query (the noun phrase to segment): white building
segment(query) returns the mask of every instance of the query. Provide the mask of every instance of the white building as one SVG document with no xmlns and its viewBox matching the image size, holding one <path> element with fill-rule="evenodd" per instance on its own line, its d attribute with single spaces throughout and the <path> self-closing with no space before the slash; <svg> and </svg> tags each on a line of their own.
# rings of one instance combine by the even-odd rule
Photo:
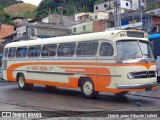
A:
<svg viewBox="0 0 160 120">
<path fill-rule="evenodd" d="M 143 9 L 145 7 L 144 0 L 119 0 L 120 4 L 119 2 L 120 6 L 120 7 L 123 11 L 123 9 L 130 10 L 140 10 L 142 8 Z M 113 11 L 115 5 L 113 4 L 115 4 L 114 1 L 116 0 L 108 0 L 108 1 L 98 4 L 94 5 L 94 12 L 107 11 L 108 12 L 112 10 Z M 118 3 L 118 0 L 117 1 Z"/>
<path fill-rule="evenodd" d="M 108 17 L 108 13 L 106 12 L 94 12 L 92 13 L 88 12 L 86 13 L 81 13 L 75 14 L 75 22 L 83 22 L 92 20 L 96 20 L 107 19 Z"/>
</svg>

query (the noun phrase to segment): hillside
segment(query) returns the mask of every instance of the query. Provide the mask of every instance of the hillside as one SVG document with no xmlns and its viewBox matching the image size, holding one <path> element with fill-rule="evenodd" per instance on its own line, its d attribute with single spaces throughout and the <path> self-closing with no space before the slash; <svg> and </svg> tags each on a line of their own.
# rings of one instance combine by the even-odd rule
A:
<svg viewBox="0 0 160 120">
<path fill-rule="evenodd" d="M 94 8 L 94 4 L 98 2 L 102 2 L 102 0 L 66 0 L 62 2 L 62 0 L 42 0 L 40 4 L 36 10 L 37 14 L 36 18 L 37 17 L 41 17 L 52 13 L 56 13 L 60 14 L 61 12 L 61 7 L 63 7 L 63 14 L 66 15 L 72 15 L 78 12 L 93 12 Z"/>
<path fill-rule="evenodd" d="M 20 1 L 16 0 L 0 0 L 0 6 L 4 8 L 14 4 L 23 3 L 23 1 L 18 0 Z"/>
<path fill-rule="evenodd" d="M 37 7 L 37 6 L 27 3 L 18 3 L 20 4 L 15 4 L 8 7 L 4 8 L 4 12 L 10 15 L 14 16 L 19 15 L 24 17 L 24 15 L 27 15 L 28 13 L 28 15 L 33 13 L 33 12 Z"/>
</svg>

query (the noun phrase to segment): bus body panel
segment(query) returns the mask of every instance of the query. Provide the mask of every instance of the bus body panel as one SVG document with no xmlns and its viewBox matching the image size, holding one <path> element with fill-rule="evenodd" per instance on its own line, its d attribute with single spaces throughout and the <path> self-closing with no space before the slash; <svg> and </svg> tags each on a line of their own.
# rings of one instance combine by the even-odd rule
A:
<svg viewBox="0 0 160 120">
<path fill-rule="evenodd" d="M 92 80 L 96 91 L 103 92 L 109 92 L 116 93 L 125 91 L 129 91 L 144 90 L 148 86 L 152 88 L 156 86 L 156 76 L 151 78 L 147 77 L 148 78 L 132 79 L 128 79 L 127 75 L 131 72 L 151 71 L 155 71 L 156 68 L 155 63 L 139 63 L 141 62 L 133 63 L 118 63 L 116 41 L 136 40 L 147 41 L 147 38 L 128 37 L 124 35 L 127 31 L 110 31 L 112 32 L 91 33 L 93 34 L 80 35 L 61 37 L 54 38 L 53 41 L 51 37 L 45 40 L 33 40 L 29 42 L 28 41 L 11 43 L 5 46 L 5 48 L 9 48 L 18 47 L 39 45 L 41 46 L 48 44 L 57 44 L 75 42 L 77 47 L 79 42 L 94 41 L 98 41 L 98 51 L 95 56 L 87 56 L 89 57 L 78 56 L 75 54 L 71 57 L 60 57 L 58 56 L 47 58 L 40 56 L 36 58 L 23 58 L 19 60 L 19 58 L 11 58 L 13 59 L 5 58 L 3 60 L 3 76 L 5 80 L 12 81 L 17 81 L 18 74 L 23 73 L 25 77 L 26 83 L 46 85 L 50 86 L 54 86 L 74 88 L 79 88 L 79 81 L 82 79 L 88 78 Z M 114 51 L 113 55 L 108 57 L 99 56 L 100 46 L 103 42 L 108 42 L 112 44 Z M 117 88 L 120 86 L 123 88 Z M 125 88 L 122 86 L 128 86 Z M 153 87 L 152 85 L 153 82 Z M 135 89 L 134 87 L 135 84 Z"/>
</svg>

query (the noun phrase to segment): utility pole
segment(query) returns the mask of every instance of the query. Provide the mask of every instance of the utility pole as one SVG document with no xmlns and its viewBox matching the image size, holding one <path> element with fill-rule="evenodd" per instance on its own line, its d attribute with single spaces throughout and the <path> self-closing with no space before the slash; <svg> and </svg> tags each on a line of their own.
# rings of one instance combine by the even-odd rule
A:
<svg viewBox="0 0 160 120">
<path fill-rule="evenodd" d="M 61 0 L 61 7 L 57 7 L 61 9 L 61 13 L 60 11 L 61 17 L 61 26 L 63 27 L 64 26 L 63 19 L 63 14 L 64 6 L 64 2 L 66 2 L 66 0 Z"/>
<path fill-rule="evenodd" d="M 120 4 L 120 0 L 114 0 L 114 14 L 115 12 L 114 20 L 115 26 L 115 30 L 117 30 L 121 29 L 121 13 Z"/>
<path fill-rule="evenodd" d="M 137 1 L 139 2 L 139 8 L 141 13 L 140 13 L 141 25 L 141 29 L 143 29 L 143 12 L 141 4 L 141 0 Z"/>
<path fill-rule="evenodd" d="M 29 22 L 27 21 L 26 25 L 25 23 L 27 35 L 27 39 L 30 40 L 32 35 L 31 34 L 31 27 Z"/>
<path fill-rule="evenodd" d="M 64 9 L 62 5 L 61 7 L 57 7 L 60 8 L 60 13 L 61 17 L 60 22 L 61 20 L 61 26 L 63 26 L 63 9 Z"/>
</svg>

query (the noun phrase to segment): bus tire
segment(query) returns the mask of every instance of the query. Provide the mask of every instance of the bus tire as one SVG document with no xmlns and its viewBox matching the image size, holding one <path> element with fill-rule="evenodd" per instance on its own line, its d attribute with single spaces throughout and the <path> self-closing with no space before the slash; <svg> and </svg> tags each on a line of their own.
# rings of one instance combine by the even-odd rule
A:
<svg viewBox="0 0 160 120">
<path fill-rule="evenodd" d="M 82 95 L 86 98 L 88 99 L 92 99 L 97 97 L 99 92 L 97 92 L 94 90 L 94 86 L 93 82 L 89 79 L 86 79 L 81 81 L 81 87 L 80 85 Z"/>
<path fill-rule="evenodd" d="M 127 91 L 122 91 L 124 92 L 116 93 L 116 96 L 123 96 L 127 94 L 129 92 Z"/>
<path fill-rule="evenodd" d="M 23 74 L 19 74 L 17 78 L 18 85 L 21 90 L 29 90 L 33 88 L 33 84 L 25 83 L 25 78 Z"/>
</svg>

